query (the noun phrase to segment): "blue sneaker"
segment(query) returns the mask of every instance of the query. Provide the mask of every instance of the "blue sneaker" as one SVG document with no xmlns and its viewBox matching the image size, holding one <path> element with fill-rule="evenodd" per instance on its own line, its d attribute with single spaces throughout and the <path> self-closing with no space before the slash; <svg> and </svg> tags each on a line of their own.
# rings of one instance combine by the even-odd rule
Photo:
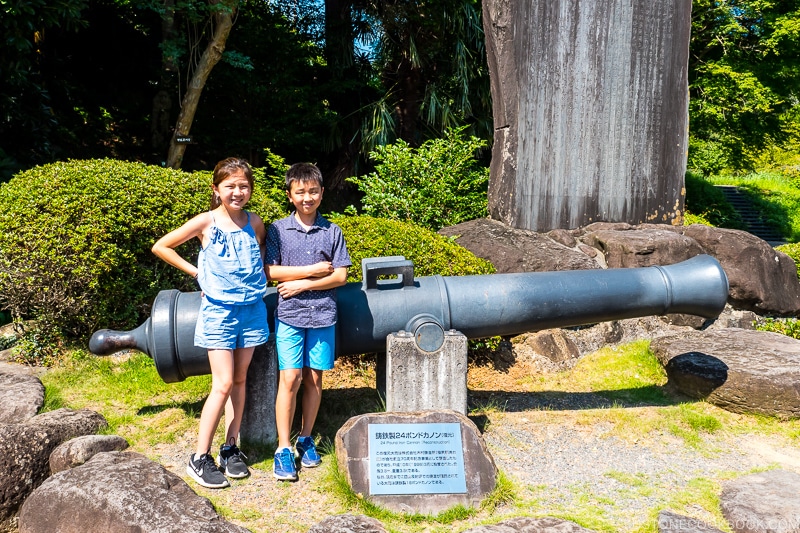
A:
<svg viewBox="0 0 800 533">
<path fill-rule="evenodd" d="M 306 468 L 310 468 L 318 466 L 321 464 L 321 458 L 317 451 L 313 438 L 309 436 L 305 437 L 298 437 L 295 448 L 297 454 L 301 460 L 301 465 Z"/>
<path fill-rule="evenodd" d="M 294 455 L 289 448 L 284 448 L 275 452 L 273 472 L 275 478 L 279 480 L 297 480 L 297 470 Z"/>
</svg>

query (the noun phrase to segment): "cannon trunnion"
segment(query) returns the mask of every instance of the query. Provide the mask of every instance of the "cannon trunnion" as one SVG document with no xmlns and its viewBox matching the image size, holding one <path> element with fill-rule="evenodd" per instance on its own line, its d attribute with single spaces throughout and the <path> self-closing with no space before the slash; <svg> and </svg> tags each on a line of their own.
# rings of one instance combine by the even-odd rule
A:
<svg viewBox="0 0 800 533">
<path fill-rule="evenodd" d="M 478 276 L 435 276 L 414 278 L 412 262 L 398 256 L 366 259 L 362 262 L 363 281 L 349 283 L 338 290 L 337 355 L 386 351 L 386 336 L 401 331 L 412 332 L 420 350 L 434 352 L 442 346 L 445 330 L 458 330 L 470 339 L 517 334 L 551 328 L 585 325 L 604 321 L 674 313 L 684 313 L 709 318 L 717 317 L 727 302 L 728 280 L 718 261 L 709 255 L 700 255 L 677 264 L 636 268 L 482 275 Z M 99 330 L 91 337 L 89 348 L 95 355 L 108 355 L 126 348 L 136 348 L 153 358 L 160 376 L 168 383 L 210 372 L 206 350 L 194 346 L 193 341 L 201 294 L 167 290 L 159 293 L 154 301 L 150 318 L 133 331 Z M 277 302 L 277 291 L 271 287 L 265 297 L 271 327 Z"/>
</svg>

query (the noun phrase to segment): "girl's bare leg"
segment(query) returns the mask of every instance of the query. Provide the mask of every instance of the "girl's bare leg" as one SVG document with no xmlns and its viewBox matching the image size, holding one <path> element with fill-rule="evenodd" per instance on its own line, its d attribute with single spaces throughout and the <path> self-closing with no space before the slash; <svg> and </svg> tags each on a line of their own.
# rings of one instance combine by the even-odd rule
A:
<svg viewBox="0 0 800 533">
<path fill-rule="evenodd" d="M 198 456 L 209 451 L 217 427 L 223 410 L 232 390 L 234 371 L 234 356 L 232 350 L 218 349 L 209 349 L 208 353 L 212 377 L 212 388 L 205 402 L 201 413 L 196 452 Z"/>
<path fill-rule="evenodd" d="M 247 373 L 254 351 L 254 347 L 248 348 L 239 348 L 233 351 L 233 380 L 229 398 L 225 405 L 226 434 L 225 439 L 225 443 L 230 443 L 232 438 L 237 443 L 239 439 L 239 435 L 246 395 L 246 381 Z"/>
</svg>

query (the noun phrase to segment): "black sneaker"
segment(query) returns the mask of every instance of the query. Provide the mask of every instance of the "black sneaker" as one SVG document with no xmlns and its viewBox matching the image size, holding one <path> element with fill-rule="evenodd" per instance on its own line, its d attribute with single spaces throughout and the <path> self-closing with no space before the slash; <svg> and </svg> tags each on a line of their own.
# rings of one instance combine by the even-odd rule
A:
<svg viewBox="0 0 800 533">
<path fill-rule="evenodd" d="M 243 459 L 247 457 L 239 450 L 235 443 L 222 445 L 217 459 L 221 469 L 223 469 L 226 476 L 237 479 L 247 477 L 250 473 Z"/>
<path fill-rule="evenodd" d="M 229 483 L 225 476 L 221 473 L 212 456 L 206 453 L 195 459 L 195 454 L 190 455 L 189 463 L 186 470 L 189 476 L 200 485 L 209 488 L 221 488 L 228 487 Z"/>
</svg>

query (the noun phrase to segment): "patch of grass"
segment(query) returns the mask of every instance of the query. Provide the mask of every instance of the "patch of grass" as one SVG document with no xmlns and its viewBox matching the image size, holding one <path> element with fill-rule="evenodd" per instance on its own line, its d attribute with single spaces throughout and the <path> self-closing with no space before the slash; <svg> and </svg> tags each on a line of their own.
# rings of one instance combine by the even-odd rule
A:
<svg viewBox="0 0 800 533">
<path fill-rule="evenodd" d="M 603 348 L 582 358 L 570 372 L 567 382 L 581 390 L 594 392 L 624 405 L 665 405 L 670 401 L 661 388 L 667 381 L 666 374 L 662 366 L 649 348 L 649 340 L 641 340 L 623 346 Z"/>
<path fill-rule="evenodd" d="M 42 376 L 46 391 L 55 397 L 58 405 L 67 405 L 74 409 L 87 408 L 92 409 L 103 415 L 109 424 L 108 432 L 124 434 L 132 446 L 150 446 L 159 442 L 171 442 L 197 424 L 197 417 L 210 388 L 210 376 L 191 377 L 180 383 L 164 383 L 158 375 L 152 360 L 142 353 L 132 353 L 124 360 L 95 357 L 77 349 L 65 361 Z"/>
</svg>

